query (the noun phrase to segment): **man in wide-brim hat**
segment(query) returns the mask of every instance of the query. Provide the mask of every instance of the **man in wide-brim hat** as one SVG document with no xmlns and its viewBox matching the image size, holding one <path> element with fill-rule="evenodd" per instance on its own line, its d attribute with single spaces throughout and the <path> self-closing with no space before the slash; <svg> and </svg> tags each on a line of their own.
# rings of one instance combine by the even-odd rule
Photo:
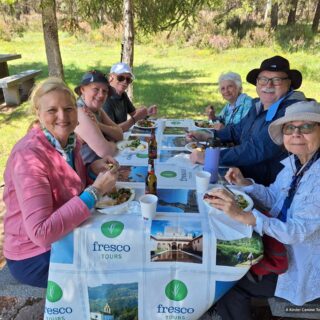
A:
<svg viewBox="0 0 320 320">
<path fill-rule="evenodd" d="M 253 178 L 257 183 L 268 185 L 273 182 L 277 174 L 282 168 L 280 161 L 286 156 L 281 147 L 275 144 L 271 139 L 268 133 L 268 128 L 271 122 L 284 115 L 286 107 L 296 102 L 305 100 L 303 93 L 294 90 L 300 88 L 302 81 L 302 76 L 300 72 L 291 68 L 288 60 L 280 56 L 275 56 L 265 60 L 261 63 L 260 68 L 256 68 L 250 71 L 247 76 L 247 81 L 256 86 L 256 90 L 259 97 L 253 100 L 253 106 L 245 117 L 238 124 L 227 127 L 219 131 L 214 131 L 216 137 L 220 138 L 224 142 L 233 142 L 237 146 L 222 150 L 221 149 L 219 166 L 236 166 L 240 168 L 245 177 Z M 196 162 L 203 163 L 204 159 L 203 153 L 194 150 L 191 156 L 191 161 Z M 200 136 L 192 131 L 191 135 Z M 203 133 L 200 139 L 206 139 Z"/>
</svg>

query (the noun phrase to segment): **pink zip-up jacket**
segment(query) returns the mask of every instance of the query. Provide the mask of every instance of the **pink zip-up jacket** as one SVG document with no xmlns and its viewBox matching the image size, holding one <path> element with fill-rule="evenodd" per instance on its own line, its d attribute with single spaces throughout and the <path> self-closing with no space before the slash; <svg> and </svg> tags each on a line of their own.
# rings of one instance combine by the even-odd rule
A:
<svg viewBox="0 0 320 320">
<path fill-rule="evenodd" d="M 87 173 L 79 152 L 80 148 L 78 142 L 74 152 L 74 159 L 75 171 L 49 142 L 41 130 L 37 128 L 32 130 L 15 145 L 8 159 L 4 175 L 5 187 L 3 198 L 6 206 L 6 213 L 4 219 L 4 257 L 13 260 L 21 260 L 38 255 L 50 250 L 51 244 L 64 236 L 78 226 L 90 216 L 90 211 L 86 205 L 78 196 L 87 185 Z"/>
</svg>

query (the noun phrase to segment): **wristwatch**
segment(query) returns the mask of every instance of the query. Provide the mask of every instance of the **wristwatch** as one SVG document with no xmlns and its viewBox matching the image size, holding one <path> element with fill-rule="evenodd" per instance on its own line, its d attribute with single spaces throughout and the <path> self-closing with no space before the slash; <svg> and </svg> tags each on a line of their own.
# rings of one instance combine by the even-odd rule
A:
<svg viewBox="0 0 320 320">
<path fill-rule="evenodd" d="M 88 192 L 94 197 L 95 201 L 96 202 L 97 202 L 101 199 L 101 195 L 98 189 L 92 185 L 89 186 L 84 190 Z"/>
</svg>

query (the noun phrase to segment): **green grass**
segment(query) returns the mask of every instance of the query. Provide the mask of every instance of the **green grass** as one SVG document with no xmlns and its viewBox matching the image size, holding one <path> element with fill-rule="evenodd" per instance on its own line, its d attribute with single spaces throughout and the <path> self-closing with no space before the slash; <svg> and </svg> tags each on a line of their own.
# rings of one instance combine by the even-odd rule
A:
<svg viewBox="0 0 320 320">
<path fill-rule="evenodd" d="M 320 100 L 320 92 L 318 88 L 318 76 L 320 72 L 320 54 L 311 54 L 300 52 L 292 54 L 283 53 L 276 48 L 244 48 L 229 50 L 218 54 L 211 51 L 198 49 L 147 45 L 135 45 L 134 70 L 136 78 L 134 85 L 134 102 L 136 106 L 156 103 L 159 107 L 160 115 L 164 117 L 202 117 L 204 108 L 209 103 L 216 105 L 218 109 L 222 107 L 224 103 L 217 89 L 217 79 L 220 73 L 232 70 L 241 74 L 243 81 L 248 71 L 259 66 L 262 60 L 276 54 L 283 55 L 290 60 L 292 67 L 302 71 L 304 79 L 301 89 L 309 97 Z M 75 87 L 84 72 L 94 68 L 108 72 L 112 64 L 118 62 L 120 55 L 120 43 L 87 43 L 81 42 L 65 33 L 60 33 L 60 45 L 64 67 L 66 80 L 71 87 Z M 22 59 L 10 61 L 9 65 L 10 75 L 28 69 L 42 68 L 43 72 L 39 80 L 45 78 L 48 74 L 47 64 L 42 33 L 36 32 L 30 32 L 25 34 L 23 38 L 17 38 L 9 42 L 0 41 L 1 53 L 22 53 Z M 32 118 L 28 113 L 28 103 L 24 103 L 9 114 L 0 111 L 0 182 L 6 161 L 12 147 L 25 133 Z M 244 81 L 244 92 L 254 97 L 256 96 L 255 87 Z"/>
</svg>

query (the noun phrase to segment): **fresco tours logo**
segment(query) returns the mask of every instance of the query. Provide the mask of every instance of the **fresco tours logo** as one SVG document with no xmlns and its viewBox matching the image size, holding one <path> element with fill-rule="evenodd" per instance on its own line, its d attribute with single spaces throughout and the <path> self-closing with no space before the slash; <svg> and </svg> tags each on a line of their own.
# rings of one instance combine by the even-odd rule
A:
<svg viewBox="0 0 320 320">
<path fill-rule="evenodd" d="M 62 289 L 56 282 L 52 281 L 48 281 L 47 291 L 46 294 L 46 298 L 49 302 L 54 303 L 58 302 L 63 296 L 63 291 Z M 45 314 L 50 315 L 59 315 L 72 314 L 73 310 L 72 308 L 68 306 L 69 307 L 58 306 L 60 307 L 45 307 Z"/>
<path fill-rule="evenodd" d="M 168 299 L 175 301 L 180 301 L 185 299 L 188 293 L 187 287 L 186 286 L 182 281 L 178 280 L 171 280 L 167 285 L 165 289 L 165 293 Z"/>
<path fill-rule="evenodd" d="M 115 238 L 119 236 L 122 232 L 124 228 L 124 224 L 122 222 L 118 221 L 110 221 L 103 224 L 102 223 L 101 230 L 103 234 L 103 235 L 109 238 Z"/>
<path fill-rule="evenodd" d="M 100 257 L 104 260 L 109 260 L 122 259 L 122 253 L 130 252 L 131 248 L 128 244 L 113 243 L 109 243 L 94 241 L 92 247 L 93 252 L 101 253 Z M 124 228 L 124 224 L 120 221 L 109 221 L 101 225 L 101 231 L 103 235 L 107 238 L 112 239 L 117 238 L 123 232 Z"/>
<path fill-rule="evenodd" d="M 188 293 L 188 289 L 186 285 L 182 281 L 174 279 L 175 280 L 171 280 L 166 286 L 165 289 L 165 293 L 166 297 L 170 300 L 179 302 L 183 300 L 187 297 Z M 194 312 L 194 308 L 180 305 L 178 306 L 167 306 L 160 304 L 157 307 L 157 313 L 166 314 L 193 314 Z"/>
<path fill-rule="evenodd" d="M 165 171 L 164 171 L 160 173 L 161 176 L 167 178 L 173 178 L 177 176 L 177 173 L 173 171 L 167 171 L 169 170 Z"/>
</svg>

